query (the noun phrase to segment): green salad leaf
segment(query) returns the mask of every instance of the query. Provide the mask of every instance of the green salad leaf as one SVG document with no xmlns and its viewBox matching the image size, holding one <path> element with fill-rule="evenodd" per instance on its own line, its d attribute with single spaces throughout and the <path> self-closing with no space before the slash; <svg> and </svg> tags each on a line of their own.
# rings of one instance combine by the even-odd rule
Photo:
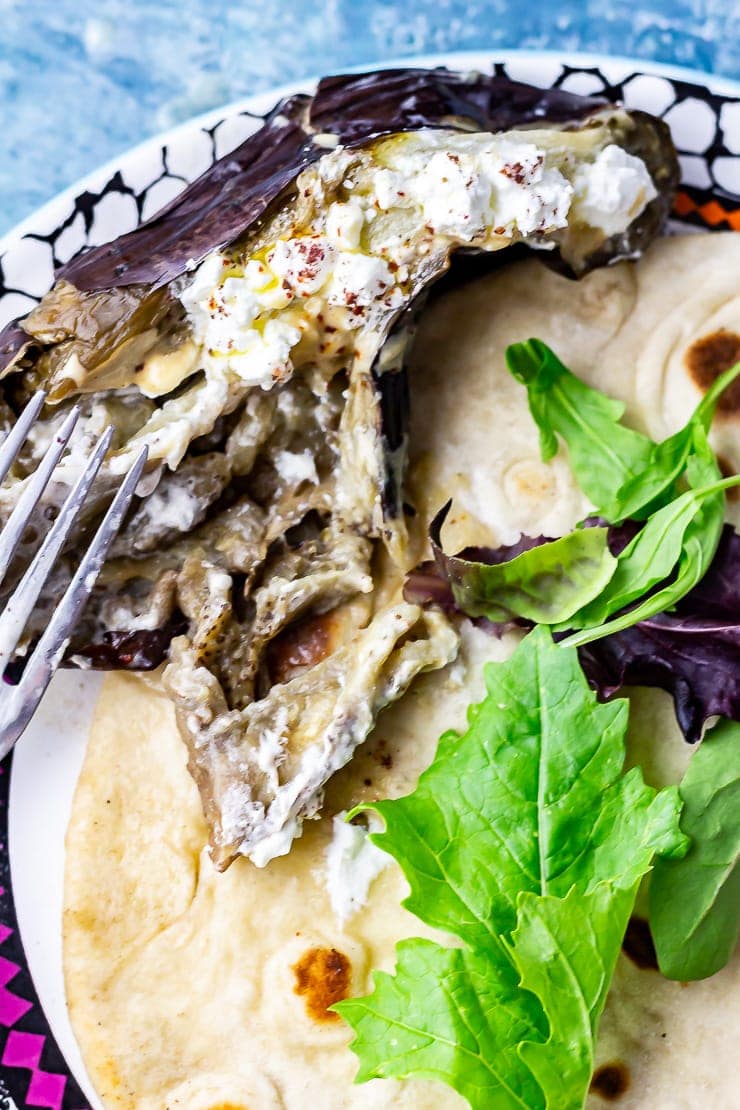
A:
<svg viewBox="0 0 740 1110">
<path fill-rule="evenodd" d="M 553 457 L 560 435 L 568 446 L 570 462 L 578 483 L 606 520 L 617 521 L 629 518 L 646 520 L 645 526 L 619 555 L 611 577 L 586 605 L 558 622 L 548 622 L 557 630 L 577 629 L 565 642 L 571 646 L 581 646 L 620 631 L 674 607 L 704 576 L 716 551 L 724 522 L 724 490 L 740 483 L 738 476 L 723 481 L 707 435 L 721 393 L 740 375 L 740 362 L 721 374 L 701 400 L 686 426 L 660 444 L 620 424 L 623 406 L 581 382 L 543 342 L 533 339 L 510 346 L 505 355 L 511 373 L 527 387 L 530 410 L 539 428 L 543 458 Z"/>
<path fill-rule="evenodd" d="M 511 558 L 493 563 L 480 562 L 465 552 L 455 556 L 447 555 L 441 547 L 441 529 L 450 506 L 450 501 L 430 525 L 430 536 L 435 559 L 451 587 L 456 604 L 471 617 L 486 616 L 489 620 L 505 622 L 519 617 L 540 624 L 556 624 L 566 621 L 603 592 L 613 574 L 618 562 L 608 549 L 606 528 L 598 527 L 580 530 L 523 551 Z"/>
<path fill-rule="evenodd" d="M 724 489 L 740 484 L 739 477 L 722 480 L 700 489 L 690 489 L 655 513 L 620 555 L 612 578 L 598 596 L 568 622 L 569 627 L 588 629 L 589 636 L 569 638 L 568 643 L 586 643 L 617 630 L 614 626 L 627 627 L 646 617 L 635 615 L 640 612 L 652 615 L 673 607 L 706 573 L 718 545 L 724 521 Z M 642 606 L 624 613 L 618 622 L 604 623 L 613 614 L 649 593 Z M 677 566 L 677 575 L 657 594 L 649 594 L 653 587 L 667 579 Z"/>
<path fill-rule="evenodd" d="M 662 588 L 648 595 L 637 605 L 601 624 L 595 623 L 561 641 L 572 647 L 578 647 L 630 627 L 639 622 L 670 610 L 698 584 L 707 572 L 716 552 L 722 532 L 725 513 L 724 489 L 740 484 L 740 476 L 716 482 L 711 486 L 688 492 L 698 496 L 697 510 L 685 529 L 675 574 Z M 694 468 L 689 465 L 689 473 L 693 480 L 703 480 L 713 468 L 717 474 L 716 463 L 712 460 Z M 574 627 L 577 620 L 584 615 L 579 613 L 572 623 Z M 643 531 L 648 531 L 649 523 Z M 597 599 L 597 607 L 601 599 Z"/>
<path fill-rule="evenodd" d="M 628 482 L 637 478 L 649 468 L 656 444 L 650 438 L 621 424 L 625 405 L 586 385 L 568 369 L 545 343 L 537 338 L 508 346 L 505 356 L 508 368 L 515 378 L 526 387 L 530 411 L 539 429 L 541 454 L 544 462 L 554 457 L 558 449 L 558 435 L 567 443 L 570 464 L 579 485 L 603 517 L 610 521 L 624 517 L 606 514 L 605 510 L 614 500 L 619 489 Z"/>
<path fill-rule="evenodd" d="M 414 1076 L 440 1079 L 462 1094 L 474 1108 L 575 1108 L 583 1105 L 592 1069 L 594 1039 L 608 984 L 641 877 L 649 870 L 655 852 L 677 854 L 686 848 L 678 827 L 679 799 L 674 787 L 655 794 L 635 768 L 622 775 L 628 707 L 623 699 L 600 705 L 582 675 L 575 650 L 555 646 L 546 627 L 529 633 L 510 660 L 485 668 L 487 698 L 470 709 L 467 732 L 443 735 L 435 759 L 409 796 L 368 806 L 383 818 L 386 830 L 372 839 L 399 862 L 411 889 L 404 905 L 421 920 L 454 936 L 463 946 L 451 949 L 427 940 L 409 939 L 398 945 L 395 975 L 376 971 L 372 995 L 340 1002 L 335 1007 L 355 1031 L 352 1047 L 360 1059 L 359 1079 Z"/>
<path fill-rule="evenodd" d="M 682 860 L 659 860 L 651 877 L 649 918 L 660 969 L 669 978 L 685 981 L 706 978 L 727 964 L 740 935 L 740 730 L 740 724 L 724 720 L 708 733 L 692 758 L 679 788 L 683 803 L 681 827 L 691 840 L 690 850 Z"/>
<path fill-rule="evenodd" d="M 672 500 L 691 455 L 697 451 L 697 439 L 708 431 L 721 394 L 740 375 L 740 362 L 720 375 L 703 397 L 686 425 L 660 444 L 620 423 L 625 406 L 587 385 L 563 365 L 551 349 L 539 339 L 510 345 L 505 355 L 509 371 L 527 388 L 530 411 L 539 428 L 542 458 L 547 460 L 556 454 L 559 435 L 568 446 L 570 465 L 579 484 L 604 519 L 611 522 L 629 518 L 643 520 Z"/>
<path fill-rule="evenodd" d="M 721 395 L 740 374 L 740 361 L 718 377 L 704 395 L 686 426 L 678 431 L 661 443 L 655 445 L 648 467 L 634 478 L 627 480 L 619 490 L 614 505 L 609 508 L 620 518 L 644 519 L 664 502 L 666 495 L 671 493 L 687 467 L 692 456 L 705 456 L 708 446 L 706 439 Z"/>
</svg>

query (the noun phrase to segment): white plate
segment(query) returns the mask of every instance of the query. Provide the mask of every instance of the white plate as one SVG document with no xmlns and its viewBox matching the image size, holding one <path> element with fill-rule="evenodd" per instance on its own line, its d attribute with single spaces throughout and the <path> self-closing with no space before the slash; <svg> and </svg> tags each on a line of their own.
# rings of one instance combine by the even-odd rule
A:
<svg viewBox="0 0 740 1110">
<path fill-rule="evenodd" d="M 13 758 L 9 802 L 9 846 L 12 898 L 0 891 L 0 919 L 7 918 L 0 932 L 0 1020 L 5 996 L 27 999 L 34 1007 L 0 1030 L 1 1074 L 11 1092 L 11 1075 L 21 1076 L 24 1092 L 29 1080 L 47 1085 L 52 1106 L 76 1110 L 73 1079 L 66 1082 L 62 1056 L 93 1107 L 100 1107 L 84 1071 L 65 1008 L 61 958 L 61 927 L 64 837 L 76 780 L 82 761 L 99 677 L 79 671 L 57 675 L 38 714 L 22 739 Z M 0 240 L 0 325 L 28 311 L 51 283 L 54 266 L 66 261 L 83 246 L 106 242 L 147 218 L 222 155 L 230 151 L 261 124 L 260 118 L 282 95 L 312 89 L 314 81 L 286 87 L 218 109 L 145 142 L 69 188 Z M 703 208 L 717 193 L 740 194 L 740 84 L 698 73 L 618 58 L 514 52 L 506 54 L 459 53 L 388 64 L 446 65 L 452 68 L 489 70 L 495 61 L 512 78 L 545 87 L 555 85 L 583 94 L 603 93 L 667 119 L 682 157 L 684 219 L 700 225 L 702 212 L 712 220 L 717 210 Z M 10 1041 L 14 1034 L 31 1028 L 38 1040 Z M 13 901 L 27 966 L 11 914 Z M 38 1001 L 24 971 L 30 969 Z M 9 1015 L 23 1008 L 10 1002 Z M 0 866 L 7 848 L 0 844 Z M 54 1037 L 49 1038 L 44 1015 Z"/>
</svg>

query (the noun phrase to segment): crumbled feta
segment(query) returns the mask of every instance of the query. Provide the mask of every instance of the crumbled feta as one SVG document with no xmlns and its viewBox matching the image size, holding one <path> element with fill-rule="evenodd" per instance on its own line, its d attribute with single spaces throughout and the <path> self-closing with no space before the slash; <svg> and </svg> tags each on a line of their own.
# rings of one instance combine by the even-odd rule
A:
<svg viewBox="0 0 740 1110">
<path fill-rule="evenodd" d="M 318 476 L 314 459 L 310 451 L 306 450 L 300 453 L 284 450 L 277 453 L 275 460 L 275 466 L 281 478 L 291 486 L 297 486 L 303 482 L 307 481 L 313 484 L 318 484 Z"/>
<path fill-rule="evenodd" d="M 608 235 L 617 234 L 641 213 L 649 202 L 658 195 L 644 161 L 612 143 L 600 152 L 593 163 L 580 166 L 574 176 L 574 214 L 590 226 L 601 229 Z"/>
<path fill-rule="evenodd" d="M 255 331 L 248 337 L 244 336 L 245 342 L 244 349 L 230 356 L 229 361 L 231 367 L 244 381 L 262 385 L 267 388 L 290 377 L 293 369 L 289 354 L 301 339 L 301 331 L 296 327 L 276 319 L 268 319 L 261 332 Z"/>
<path fill-rule="evenodd" d="M 349 250 L 354 250 L 359 248 L 362 229 L 364 224 L 364 215 L 362 209 L 358 204 L 350 203 L 335 202 L 328 209 L 326 220 L 326 233 L 329 240 L 340 249 Z"/>
<path fill-rule="evenodd" d="M 381 297 L 394 285 L 394 278 L 387 261 L 376 256 L 350 252 L 343 252 L 339 257 L 328 291 L 328 303 L 351 306 L 368 306 Z"/>
<path fill-rule="evenodd" d="M 307 236 L 299 238 L 278 241 L 267 257 L 267 261 L 273 272 L 299 294 L 307 296 L 317 292 L 325 283 L 331 272 L 336 259 L 337 251 L 325 236 Z"/>
<path fill-rule="evenodd" d="M 386 211 L 396 207 L 406 207 L 411 203 L 407 189 L 407 182 L 402 174 L 386 168 L 376 171 L 373 180 L 373 192 L 379 208 Z"/>
<path fill-rule="evenodd" d="M 416 176 L 413 183 L 413 193 L 421 205 L 426 223 L 437 233 L 449 235 L 468 241 L 483 230 L 490 210 L 491 186 L 488 176 L 479 171 L 478 160 L 470 156 L 447 151 L 437 151 L 426 163 Z"/>
<path fill-rule="evenodd" d="M 558 169 L 546 166 L 542 152 L 533 144 L 510 143 L 503 141 L 497 145 L 498 162 L 493 187 L 493 210 L 495 214 L 495 225 L 503 227 L 508 234 L 515 228 L 523 235 L 528 236 L 542 231 L 566 226 L 573 193 L 572 186 Z"/>
<path fill-rule="evenodd" d="M 573 208 L 578 219 L 611 235 L 623 229 L 657 193 L 643 162 L 615 145 L 607 146 L 591 164 L 575 167 L 556 150 L 541 148 L 527 137 L 432 132 L 393 138 L 379 151 L 375 167 L 354 182 L 356 155 L 341 148 L 321 157 L 310 186 L 314 204 L 321 206 L 328 188 L 341 180 L 345 198 L 328 204 L 324 221 L 310 234 L 281 238 L 242 265 L 216 252 L 200 265 L 180 297 L 189 315 L 206 377 L 231 377 L 267 389 L 293 375 L 292 351 L 306 331 L 309 349 L 319 332 L 319 352 L 331 358 L 352 333 L 375 314 L 403 306 L 410 267 L 430 251 L 436 235 L 467 243 L 493 237 L 510 238 L 518 235 L 536 246 L 547 245 L 546 234 L 565 227 Z M 330 327 L 341 334 L 322 342 L 322 313 L 326 305 L 346 310 Z M 367 230 L 367 247 L 363 249 L 363 230 Z"/>
<path fill-rule="evenodd" d="M 545 154 L 533 143 L 494 139 L 481 143 L 478 138 L 462 137 L 452 144 L 453 149 L 438 150 L 431 156 L 409 144 L 409 149 L 398 152 L 395 168 L 380 170 L 373 179 L 380 209 L 416 203 L 421 207 L 424 221 L 433 232 L 469 241 L 489 228 L 502 235 L 510 235 L 516 231 L 525 236 L 566 225 L 573 191 L 572 186 L 558 169 L 545 166 Z"/>
<path fill-rule="evenodd" d="M 332 839 L 326 852 L 326 883 L 332 908 L 341 926 L 366 903 L 371 883 L 390 862 L 390 857 L 374 845 L 368 838 L 368 830 L 345 820 L 347 812 L 341 812 L 332 819 Z"/>
</svg>

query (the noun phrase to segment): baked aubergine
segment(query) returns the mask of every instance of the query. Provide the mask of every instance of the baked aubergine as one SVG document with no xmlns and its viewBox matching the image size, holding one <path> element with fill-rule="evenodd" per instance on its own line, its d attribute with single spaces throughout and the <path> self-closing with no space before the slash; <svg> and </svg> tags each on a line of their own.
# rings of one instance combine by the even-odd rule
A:
<svg viewBox="0 0 740 1110">
<path fill-rule="evenodd" d="M 452 252 L 496 252 L 518 243 L 555 254 L 574 275 L 641 251 L 663 225 L 677 180 L 677 157 L 663 122 L 599 100 L 517 84 L 500 75 L 464 75 L 441 70 L 394 70 L 324 79 L 313 96 L 292 96 L 277 105 L 260 129 L 139 229 L 72 259 L 35 310 L 0 334 L 0 422 L 5 433 L 36 388 L 48 391 L 43 417 L 0 495 L 0 523 L 7 518 L 51 437 L 73 403 L 82 410 L 74 440 L 39 509 L 37 534 L 47 527 L 84 460 L 90 443 L 110 423 L 116 431 L 102 479 L 45 599 L 50 607 L 135 452 L 148 445 L 149 467 L 68 655 L 81 666 L 148 668 L 168 659 L 165 675 L 210 829 L 213 861 L 222 870 L 240 853 L 260 865 L 288 851 L 305 818 L 318 812 L 326 780 L 350 759 L 384 705 L 400 697 L 418 672 L 443 666 L 456 655 L 456 634 L 444 616 L 403 601 L 399 588 L 408 563 L 403 487 L 408 398 L 403 359 L 425 291 L 448 269 Z M 43 607 L 27 634 L 30 643 L 44 619 Z M 34 547 L 31 540 L 18 561 L 19 573 Z"/>
</svg>

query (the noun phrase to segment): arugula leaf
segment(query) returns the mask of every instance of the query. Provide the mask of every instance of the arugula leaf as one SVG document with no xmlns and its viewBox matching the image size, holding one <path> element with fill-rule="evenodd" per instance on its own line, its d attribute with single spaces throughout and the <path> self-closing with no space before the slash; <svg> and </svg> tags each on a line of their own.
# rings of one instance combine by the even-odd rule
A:
<svg viewBox="0 0 740 1110">
<path fill-rule="evenodd" d="M 649 869 L 654 852 L 679 853 L 686 844 L 678 828 L 679 797 L 673 787 L 657 794 L 644 783 L 637 767 L 622 776 L 627 702 L 598 703 L 582 675 L 575 651 L 554 645 L 547 629 L 540 627 L 527 636 L 509 661 L 485 668 L 487 698 L 470 709 L 467 732 L 443 735 L 435 759 L 408 797 L 367 805 L 384 819 L 386 831 L 371 838 L 400 863 L 411 889 L 404 905 L 424 922 L 457 937 L 465 947 L 452 950 L 417 938 L 400 943 L 395 976 L 376 972 L 372 995 L 339 1003 L 335 1007 L 356 1032 L 352 1047 L 360 1059 L 359 1078 L 424 1076 L 440 1079 L 461 1093 L 476 1108 L 542 1107 L 555 1104 L 561 1110 L 582 1106 L 592 1066 L 594 1038 L 608 982 L 640 878 Z M 569 1075 L 566 1094 L 551 1082 L 555 1073 Z M 553 953 L 552 979 L 541 980 L 542 965 Z M 583 923 L 592 912 L 606 925 L 592 931 Z M 594 969 L 600 968 L 601 986 L 595 990 Z"/>
<path fill-rule="evenodd" d="M 568 445 L 570 463 L 579 484 L 604 519 L 611 522 L 628 518 L 642 520 L 671 500 L 690 457 L 697 449 L 697 439 L 708 431 L 721 394 L 740 375 L 740 362 L 720 375 L 703 397 L 686 425 L 660 444 L 620 424 L 624 406 L 582 382 L 564 366 L 543 342 L 533 339 L 508 347 L 506 359 L 510 372 L 527 387 L 530 410 L 540 430 L 540 440 L 543 459 L 550 459 L 557 451 L 557 432 Z"/>
<path fill-rule="evenodd" d="M 722 968 L 728 961 L 740 936 L 740 771 L 740 724 L 722 720 L 705 738 L 690 762 L 679 789 L 684 805 L 680 826 L 691 839 L 691 848 L 683 860 L 658 861 L 651 879 L 649 917 L 660 969 L 669 978 L 685 981 L 706 978 Z"/>
<path fill-rule="evenodd" d="M 530 412 L 539 428 L 541 455 L 546 462 L 558 452 L 558 434 L 567 443 L 570 464 L 580 487 L 607 520 L 619 519 L 605 514 L 604 508 L 612 503 L 620 487 L 641 474 L 650 466 L 655 444 L 650 438 L 620 424 L 625 406 L 584 383 L 565 366 L 548 346 L 537 338 L 508 346 L 505 356 L 508 369 L 527 389 Z"/>
<path fill-rule="evenodd" d="M 478 549 L 452 556 L 445 554 L 441 546 L 441 530 L 451 505 L 449 501 L 431 523 L 429 531 L 435 561 L 451 587 L 456 604 L 471 617 L 483 616 L 492 621 L 504 622 L 520 618 L 543 624 L 555 624 L 567 620 L 604 590 L 618 564 L 609 551 L 606 528 L 581 529 L 563 537 L 523 551 L 510 559 L 493 562 L 478 561 L 473 557 Z"/>
</svg>

